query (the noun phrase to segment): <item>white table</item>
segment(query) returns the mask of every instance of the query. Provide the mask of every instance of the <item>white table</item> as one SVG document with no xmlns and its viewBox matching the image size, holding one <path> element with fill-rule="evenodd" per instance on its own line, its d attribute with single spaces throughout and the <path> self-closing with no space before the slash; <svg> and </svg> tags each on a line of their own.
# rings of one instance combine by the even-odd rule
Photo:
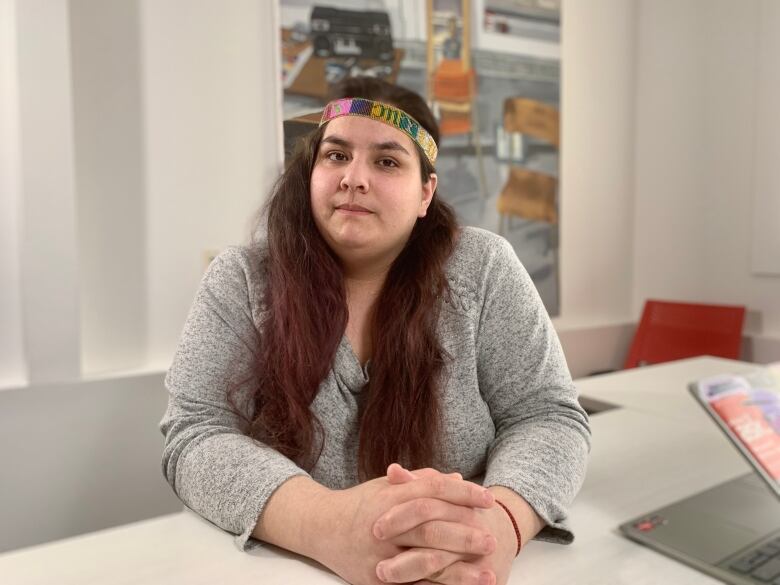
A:
<svg viewBox="0 0 780 585">
<path fill-rule="evenodd" d="M 692 418 L 701 419 L 702 409 L 692 398 L 688 390 L 689 383 L 708 376 L 723 373 L 741 373 L 757 368 L 756 364 L 715 357 L 700 357 L 616 372 L 577 380 L 577 386 L 581 395 L 594 399 L 628 408 L 632 410 L 653 414 L 666 418 L 674 418 L 687 421 Z"/>
<path fill-rule="evenodd" d="M 517 560 L 509 583 L 524 584 L 630 585 L 657 584 L 713 585 L 719 582 L 621 537 L 615 529 L 619 524 L 648 511 L 747 472 L 750 468 L 687 393 L 686 386 L 691 380 L 708 375 L 750 369 L 750 364 L 712 358 L 699 358 L 607 375 L 578 381 L 582 394 L 623 406 L 592 417 L 593 444 L 587 479 L 570 513 L 577 540 L 569 547 L 531 541 Z M 0 584 L 30 585 L 146 584 L 150 583 L 183 584 L 278 585 L 344 583 L 315 563 L 268 546 L 243 555 L 229 536 L 190 512 L 175 514 L 0 555 Z"/>
</svg>

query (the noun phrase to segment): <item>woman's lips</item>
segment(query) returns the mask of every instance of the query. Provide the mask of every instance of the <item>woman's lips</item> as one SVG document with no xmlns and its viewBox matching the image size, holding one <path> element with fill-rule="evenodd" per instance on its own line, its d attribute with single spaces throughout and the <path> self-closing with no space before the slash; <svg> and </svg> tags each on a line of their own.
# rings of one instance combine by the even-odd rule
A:
<svg viewBox="0 0 780 585">
<path fill-rule="evenodd" d="M 362 215 L 371 214 L 371 211 L 361 206 L 352 204 L 347 204 L 343 205 L 337 206 L 336 210 L 344 213 L 356 215 Z"/>
</svg>

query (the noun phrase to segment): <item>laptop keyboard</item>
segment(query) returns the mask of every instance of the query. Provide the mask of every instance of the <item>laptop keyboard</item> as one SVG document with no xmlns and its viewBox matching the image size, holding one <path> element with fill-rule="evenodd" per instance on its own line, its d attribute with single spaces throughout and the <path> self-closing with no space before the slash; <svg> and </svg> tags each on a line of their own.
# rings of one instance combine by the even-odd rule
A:
<svg viewBox="0 0 780 585">
<path fill-rule="evenodd" d="M 748 551 L 729 564 L 729 568 L 734 572 L 744 577 L 750 577 L 757 583 L 766 583 L 772 585 L 780 585 L 780 536 L 771 541 L 762 544 Z"/>
</svg>

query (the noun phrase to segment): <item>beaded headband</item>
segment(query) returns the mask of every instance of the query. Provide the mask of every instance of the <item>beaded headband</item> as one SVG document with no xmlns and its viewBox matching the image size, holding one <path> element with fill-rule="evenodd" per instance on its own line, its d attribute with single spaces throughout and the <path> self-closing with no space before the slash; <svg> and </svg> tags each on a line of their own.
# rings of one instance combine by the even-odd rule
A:
<svg viewBox="0 0 780 585">
<path fill-rule="evenodd" d="M 408 114 L 399 108 L 381 102 L 360 98 L 343 98 L 329 102 L 323 111 L 320 126 L 335 118 L 350 115 L 357 115 L 383 122 L 405 133 L 422 148 L 431 164 L 435 162 L 438 151 L 437 145 L 428 131 L 418 122 Z"/>
</svg>

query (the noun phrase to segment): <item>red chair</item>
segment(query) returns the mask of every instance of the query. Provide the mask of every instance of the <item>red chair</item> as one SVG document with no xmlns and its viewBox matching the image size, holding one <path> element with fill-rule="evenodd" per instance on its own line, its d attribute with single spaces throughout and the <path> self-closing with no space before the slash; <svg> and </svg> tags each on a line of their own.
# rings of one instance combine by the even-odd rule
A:
<svg viewBox="0 0 780 585">
<path fill-rule="evenodd" d="M 704 355 L 738 359 L 740 355 L 742 329 L 746 307 L 703 304 L 693 304 L 652 300 L 648 300 L 645 304 L 640 323 L 634 336 L 628 356 L 624 364 L 624 368 L 631 368 L 639 366 Z"/>
</svg>

